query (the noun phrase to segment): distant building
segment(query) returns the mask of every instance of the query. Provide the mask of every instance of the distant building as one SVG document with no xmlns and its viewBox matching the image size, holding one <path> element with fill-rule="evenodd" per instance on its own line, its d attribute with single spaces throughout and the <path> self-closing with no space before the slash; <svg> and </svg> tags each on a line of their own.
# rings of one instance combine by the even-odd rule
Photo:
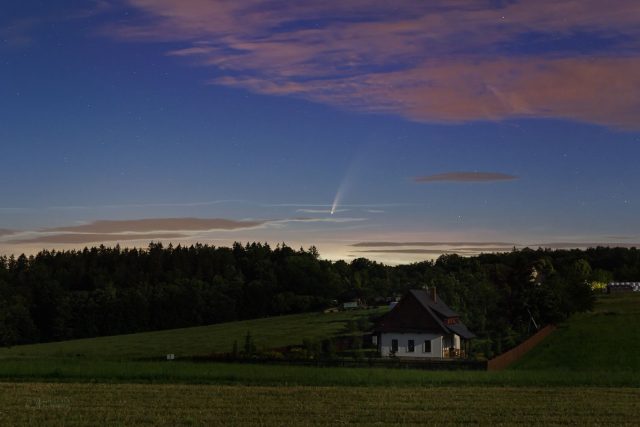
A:
<svg viewBox="0 0 640 427">
<path fill-rule="evenodd" d="M 610 282 L 607 286 L 607 293 L 626 292 L 640 292 L 640 282 Z"/>
<path fill-rule="evenodd" d="M 382 357 L 388 357 L 394 355 L 401 358 L 458 358 L 465 357 L 468 353 L 468 341 L 476 337 L 460 320 L 459 314 L 450 309 L 445 303 L 438 299 L 435 287 L 430 290 L 412 290 L 399 301 L 395 306 L 376 323 L 374 331 L 378 348 Z"/>
<path fill-rule="evenodd" d="M 357 309 L 359 306 L 359 302 L 357 301 L 349 301 L 351 302 L 347 302 L 343 303 L 343 309 L 347 310 L 348 309 Z"/>
</svg>

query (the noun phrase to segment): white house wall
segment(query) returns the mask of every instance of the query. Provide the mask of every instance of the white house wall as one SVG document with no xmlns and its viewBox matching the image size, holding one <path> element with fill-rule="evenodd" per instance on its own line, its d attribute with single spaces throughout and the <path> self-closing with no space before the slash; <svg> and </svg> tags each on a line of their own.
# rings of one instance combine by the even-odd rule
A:
<svg viewBox="0 0 640 427">
<path fill-rule="evenodd" d="M 388 357 L 391 352 L 393 339 L 398 339 L 398 350 L 396 354 L 397 357 L 427 358 L 442 357 L 442 336 L 437 334 L 419 334 L 397 333 L 381 333 L 380 340 L 380 351 L 382 357 Z M 428 353 L 424 352 L 424 343 L 427 339 L 431 341 L 431 352 Z M 415 352 L 407 352 L 409 340 L 414 340 L 415 344 Z"/>
</svg>

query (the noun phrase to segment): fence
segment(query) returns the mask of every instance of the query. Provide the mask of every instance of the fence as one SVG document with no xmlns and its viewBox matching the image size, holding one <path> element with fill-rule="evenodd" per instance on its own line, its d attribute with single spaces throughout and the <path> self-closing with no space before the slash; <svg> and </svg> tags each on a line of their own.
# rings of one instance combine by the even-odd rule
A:
<svg viewBox="0 0 640 427">
<path fill-rule="evenodd" d="M 310 366 L 323 367 L 346 367 L 359 368 L 372 367 L 404 369 L 443 370 L 484 370 L 493 371 L 502 370 L 523 356 L 556 329 L 556 325 L 548 325 L 514 348 L 488 361 L 480 361 L 468 359 L 415 359 L 393 358 L 365 357 L 358 359 L 345 358 L 295 359 L 276 358 L 265 356 L 240 357 L 227 353 L 220 353 L 203 356 L 193 356 L 182 359 L 195 362 L 216 362 L 258 364 Z"/>
<path fill-rule="evenodd" d="M 412 369 L 429 370 L 486 370 L 486 362 L 463 359 L 425 359 L 421 360 L 396 358 L 365 358 L 358 360 L 347 358 L 317 359 L 277 359 L 265 357 L 252 357 L 248 358 L 234 357 L 228 354 L 213 355 L 198 357 L 193 357 L 186 359 L 195 362 L 213 362 L 234 363 L 280 365 L 308 366 L 321 367 L 380 368 Z"/>
<path fill-rule="evenodd" d="M 487 362 L 487 370 L 492 371 L 501 370 L 505 368 L 515 361 L 520 359 L 525 354 L 540 343 L 547 336 L 556 329 L 556 325 L 548 325 L 517 346 L 510 350 L 492 359 Z"/>
</svg>

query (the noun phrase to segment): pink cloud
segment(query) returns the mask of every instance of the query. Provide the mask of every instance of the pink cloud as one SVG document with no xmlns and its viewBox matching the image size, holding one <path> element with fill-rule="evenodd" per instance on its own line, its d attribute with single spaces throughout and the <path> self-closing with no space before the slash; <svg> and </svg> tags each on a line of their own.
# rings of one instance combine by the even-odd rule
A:
<svg viewBox="0 0 640 427">
<path fill-rule="evenodd" d="M 0 230 L 0 237 L 9 236 L 2 243 L 13 244 L 76 244 L 127 241 L 144 241 L 174 239 L 198 240 L 199 236 L 207 239 L 206 233 L 217 231 L 243 231 L 254 230 L 263 226 L 281 227 L 291 223 L 345 223 L 366 221 L 366 218 L 334 217 L 311 218 L 303 217 L 295 218 L 263 220 L 236 220 L 216 218 L 165 218 L 122 220 L 104 220 L 94 221 L 86 224 L 42 229 L 38 230 L 15 232 L 8 230 Z"/>
<path fill-rule="evenodd" d="M 285 2 L 275 1 L 129 0 L 130 4 L 142 12 L 143 18 L 110 27 L 103 31 L 125 40 L 184 42 L 184 47 L 167 51 L 168 55 L 185 58 L 216 70 L 210 83 L 238 87 L 265 94 L 296 96 L 344 108 L 399 115 L 417 121 L 454 122 L 480 120 L 499 120 L 517 117 L 560 118 L 623 128 L 637 128 L 640 106 L 634 97 L 640 84 L 640 57 L 628 54 L 639 49 L 640 29 L 640 4 L 635 0 L 602 1 L 598 0 L 550 0 L 507 2 L 498 8 L 493 1 L 451 0 L 393 2 L 364 0 Z M 558 38 L 584 33 L 611 39 L 618 37 L 626 40 L 616 56 L 616 48 L 586 56 L 567 51 L 514 56 L 501 49 L 510 43 L 522 43 L 517 37 L 532 32 Z"/>
<path fill-rule="evenodd" d="M 0 229 L 0 237 L 5 236 L 11 235 L 15 233 L 14 231 L 7 229 Z"/>
<path fill-rule="evenodd" d="M 527 58 L 486 60 L 471 57 L 444 61 L 434 61 L 421 64 L 409 70 L 301 83 L 284 79 L 270 80 L 253 77 L 225 77 L 214 80 L 215 83 L 247 88 L 257 92 L 276 95 L 295 95 L 326 103 L 368 112 L 388 113 L 401 115 L 417 121 L 454 122 L 481 120 L 498 120 L 510 118 L 560 118 L 625 128 L 637 128 L 640 109 L 635 94 L 640 84 L 640 58 Z"/>
<path fill-rule="evenodd" d="M 166 239 L 176 239 L 190 237 L 186 235 L 174 233 L 129 234 L 109 234 L 87 233 L 63 233 L 65 234 L 46 235 L 14 240 L 10 241 L 11 244 L 78 244 L 108 242 L 139 241 L 148 241 Z"/>
<path fill-rule="evenodd" d="M 502 173 L 484 172 L 450 172 L 445 173 L 416 177 L 413 181 L 420 183 L 443 182 L 489 182 L 513 180 L 519 179 L 517 176 Z"/>
<path fill-rule="evenodd" d="M 257 221 L 235 220 L 215 218 L 159 218 L 155 219 L 117 220 L 100 220 L 81 225 L 50 228 L 27 232 L 31 235 L 15 238 L 6 242 L 11 244 L 38 243 L 45 243 L 76 244 L 115 241 L 128 241 L 141 240 L 145 241 L 163 239 L 177 239 L 193 237 L 193 233 L 210 231 L 251 229 L 265 224 L 269 221 Z M 17 233 L 0 230 L 0 236 L 4 235 L 8 236 Z"/>
</svg>

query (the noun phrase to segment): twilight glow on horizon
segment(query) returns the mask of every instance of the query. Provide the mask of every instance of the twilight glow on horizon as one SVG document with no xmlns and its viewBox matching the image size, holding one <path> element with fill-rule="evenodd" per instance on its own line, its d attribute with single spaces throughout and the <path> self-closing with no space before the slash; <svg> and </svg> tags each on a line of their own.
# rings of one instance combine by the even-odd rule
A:
<svg viewBox="0 0 640 427">
<path fill-rule="evenodd" d="M 389 2 L 376 0 L 322 1 L 236 0 L 28 0 L 3 2 L 0 23 L 0 254 L 34 253 L 42 249 L 69 249 L 102 244 L 145 247 L 151 240 L 183 245 L 197 242 L 223 246 L 235 241 L 281 243 L 297 248 L 315 245 L 323 258 L 349 260 L 360 256 L 393 264 L 434 258 L 445 252 L 466 255 L 524 247 L 572 248 L 597 245 L 638 246 L 640 239 L 640 3 L 636 0 L 446 0 Z"/>
</svg>

